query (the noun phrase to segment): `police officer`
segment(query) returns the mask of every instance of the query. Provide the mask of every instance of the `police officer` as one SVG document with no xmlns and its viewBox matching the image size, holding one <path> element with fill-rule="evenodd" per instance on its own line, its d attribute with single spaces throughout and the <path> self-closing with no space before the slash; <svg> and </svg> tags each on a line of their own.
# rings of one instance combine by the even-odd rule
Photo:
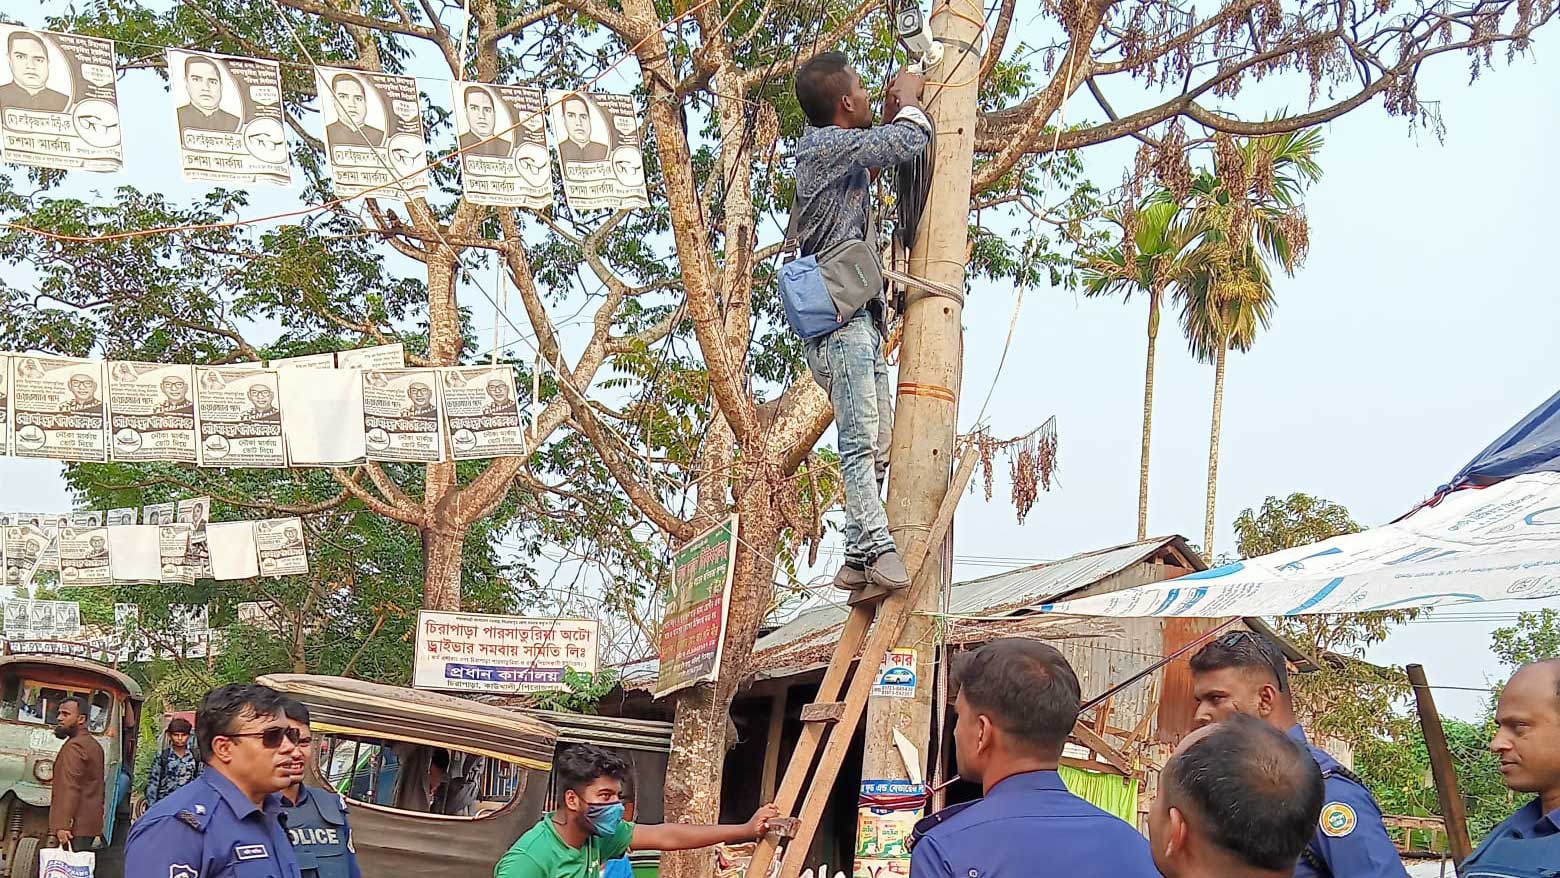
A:
<svg viewBox="0 0 1560 878">
<path fill-rule="evenodd" d="M 302 878 L 362 878 L 352 842 L 344 798 L 332 791 L 304 785 L 304 772 L 314 756 L 309 713 L 305 705 L 289 697 L 283 709 L 289 725 L 299 733 L 296 782 L 282 792 L 287 833 L 297 857 Z"/>
<path fill-rule="evenodd" d="M 240 875 L 244 878 L 301 878 L 293 849 L 283 828 L 280 791 L 293 784 L 299 734 L 289 726 L 283 713 L 284 696 L 268 687 L 252 684 L 233 684 L 207 692 L 196 714 L 196 739 L 207 768 L 197 778 L 152 806 L 131 828 L 126 845 L 124 878 L 213 878 Z"/>
<path fill-rule="evenodd" d="M 1012 638 L 993 641 L 976 651 L 957 672 L 955 744 L 960 776 L 983 784 L 984 798 L 943 810 L 918 822 L 912 835 L 911 878 L 1029 878 L 1040 873 L 1078 878 L 1157 878 L 1147 842 L 1131 825 L 1068 792 L 1057 771 L 1060 755 L 1080 711 L 1080 687 L 1073 669 L 1055 648 L 1034 640 Z"/>
<path fill-rule="evenodd" d="M 1495 828 L 1462 866 L 1459 873 L 1487 875 L 1496 878 L 1532 878 L 1551 874 L 1560 862 L 1560 658 L 1536 662 L 1518 669 L 1501 693 L 1495 717 L 1497 729 L 1489 748 L 1500 758 L 1500 770 L 1507 786 L 1515 792 L 1535 794 L 1534 798 Z"/>
<path fill-rule="evenodd" d="M 1294 873 L 1295 878 L 1406 878 L 1407 872 L 1385 829 L 1378 806 L 1362 781 L 1327 752 L 1310 744 L 1296 718 L 1284 656 L 1270 640 L 1259 633 L 1242 630 L 1223 635 L 1195 654 L 1190 663 L 1193 674 L 1193 692 L 1197 705 L 1195 723 L 1200 727 L 1240 714 L 1254 715 L 1309 749 L 1323 776 L 1326 796 L 1314 837 L 1301 856 Z"/>
</svg>

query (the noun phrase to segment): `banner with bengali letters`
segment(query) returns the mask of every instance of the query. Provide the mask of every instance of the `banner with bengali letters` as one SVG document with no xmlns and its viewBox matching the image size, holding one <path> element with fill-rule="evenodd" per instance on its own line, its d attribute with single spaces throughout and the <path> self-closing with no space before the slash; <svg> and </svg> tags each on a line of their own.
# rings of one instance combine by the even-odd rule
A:
<svg viewBox="0 0 1560 878">
<path fill-rule="evenodd" d="M 198 460 L 193 389 L 193 370 L 191 366 L 115 361 L 108 366 L 111 452 L 115 462 L 171 461 L 193 463 Z"/>
<path fill-rule="evenodd" d="M 287 464 L 281 414 L 278 404 L 278 379 L 276 371 L 248 365 L 195 368 L 197 421 L 200 445 L 200 466 L 284 468 Z"/>
<path fill-rule="evenodd" d="M 300 519 L 296 518 L 272 519 L 255 522 L 255 541 L 259 562 L 260 575 L 275 577 L 308 573 L 308 567 L 303 525 Z"/>
<path fill-rule="evenodd" d="M 59 579 L 61 587 L 92 586 L 105 586 L 111 584 L 108 532 L 106 527 L 68 527 L 60 529 L 57 539 L 59 558 Z"/>
<path fill-rule="evenodd" d="M 417 688 L 502 693 L 566 691 L 565 671 L 593 674 L 597 671 L 599 626 L 596 620 L 539 618 L 449 612 L 419 611 L 416 635 L 413 686 Z"/>
<path fill-rule="evenodd" d="M 477 459 L 503 455 L 525 454 L 524 432 L 520 422 L 513 368 L 506 366 L 453 367 L 441 369 L 443 404 L 449 429 L 452 455 L 455 460 Z"/>
<path fill-rule="evenodd" d="M 407 200 L 428 195 L 427 150 L 417 83 L 412 77 L 317 66 L 315 71 L 321 111 L 326 125 L 325 139 L 336 196 L 348 197 L 371 192 L 377 197 Z"/>
<path fill-rule="evenodd" d="M 1159 583 L 1038 607 L 1046 612 L 1113 617 L 1195 617 L 1264 616 L 1370 612 L 1501 600 L 1550 598 L 1560 595 L 1560 472 L 1535 472 L 1510 478 L 1484 488 L 1451 492 L 1438 504 L 1387 525 L 1233 563 Z"/>
<path fill-rule="evenodd" d="M 10 355 L 0 351 L 0 455 L 10 454 L 10 426 L 11 420 L 9 400 L 10 360 Z"/>
<path fill-rule="evenodd" d="M 440 421 L 439 376 L 437 369 L 395 369 L 391 370 L 363 370 L 363 424 L 368 459 L 381 461 L 436 462 L 444 459 Z"/>
<path fill-rule="evenodd" d="M 474 204 L 544 209 L 553 203 L 552 163 L 546 140 L 546 106 L 541 89 L 510 85 L 495 85 L 455 81 L 451 85 L 455 109 L 456 132 L 460 151 L 464 195 Z"/>
<path fill-rule="evenodd" d="M 671 587 L 662 623 L 659 650 L 659 675 L 654 694 L 657 698 L 698 683 L 717 679 L 723 645 L 738 536 L 739 516 L 734 516 L 693 538 L 675 551 Z"/>
<path fill-rule="evenodd" d="M 116 55 L 113 41 L 93 37 L 33 30 L 0 23 L 0 43 L 5 46 L 4 64 L 0 64 L 0 155 L 6 162 L 43 168 L 113 172 L 122 169 L 122 130 L 116 90 Z"/>
<path fill-rule="evenodd" d="M 548 92 L 550 124 L 559 159 L 565 195 L 572 210 L 615 210 L 648 206 L 642 150 L 642 133 L 636 105 L 632 96 L 595 92 L 577 92 L 554 90 Z"/>
<path fill-rule="evenodd" d="M 95 360 L 25 354 L 11 357 L 12 427 L 15 456 L 81 462 L 107 462 L 106 417 L 104 402 L 104 362 Z"/>
<path fill-rule="evenodd" d="M 291 184 L 290 157 L 284 129 L 280 65 L 273 61 L 170 49 L 166 52 L 169 85 L 179 137 L 182 172 L 188 180 L 232 183 L 262 182 L 282 186 Z"/>
</svg>

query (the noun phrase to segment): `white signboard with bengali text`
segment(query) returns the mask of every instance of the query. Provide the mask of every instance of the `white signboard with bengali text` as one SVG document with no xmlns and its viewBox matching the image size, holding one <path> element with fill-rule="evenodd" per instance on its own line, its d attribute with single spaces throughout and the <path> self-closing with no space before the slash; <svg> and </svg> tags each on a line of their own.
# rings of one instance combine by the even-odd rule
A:
<svg viewBox="0 0 1560 878">
<path fill-rule="evenodd" d="M 420 611 L 416 636 L 413 684 L 415 688 L 502 693 L 523 693 L 543 691 L 566 691 L 565 670 L 594 674 L 598 665 L 598 624 L 597 620 L 541 618 L 429 611 Z"/>
</svg>

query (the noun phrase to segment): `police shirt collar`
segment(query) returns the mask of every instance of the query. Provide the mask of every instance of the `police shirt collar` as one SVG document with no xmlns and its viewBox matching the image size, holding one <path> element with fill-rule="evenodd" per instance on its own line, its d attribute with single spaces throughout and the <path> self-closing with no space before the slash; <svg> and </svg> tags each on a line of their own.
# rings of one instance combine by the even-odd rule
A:
<svg viewBox="0 0 1560 878">
<path fill-rule="evenodd" d="M 1044 790 L 1065 791 L 1066 787 L 1056 769 L 1044 769 L 1011 775 L 995 783 L 985 797 L 991 798 L 1000 794 L 1015 792 Z"/>
<path fill-rule="evenodd" d="M 1512 826 L 1522 838 L 1538 837 L 1560 831 L 1560 808 L 1546 814 L 1542 813 L 1541 799 L 1535 798 L 1513 815 Z M 1550 828 L 1546 831 L 1544 825 L 1547 820 Z"/>
<path fill-rule="evenodd" d="M 259 810 L 269 815 L 274 815 L 280 811 L 281 803 L 279 795 L 275 793 L 267 794 L 261 807 L 258 807 L 219 771 L 213 767 L 208 771 L 202 772 L 200 777 L 227 802 L 230 809 L 241 819 L 246 818 Z"/>
<path fill-rule="evenodd" d="M 1288 737 L 1298 743 L 1308 746 L 1309 742 L 1301 725 L 1297 723 L 1287 731 Z"/>
</svg>

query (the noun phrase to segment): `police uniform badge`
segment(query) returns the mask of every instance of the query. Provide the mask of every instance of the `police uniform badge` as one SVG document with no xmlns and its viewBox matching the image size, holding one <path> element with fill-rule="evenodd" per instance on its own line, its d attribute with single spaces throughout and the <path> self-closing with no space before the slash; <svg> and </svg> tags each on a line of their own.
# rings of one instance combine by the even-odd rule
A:
<svg viewBox="0 0 1560 878">
<path fill-rule="evenodd" d="M 1357 815 L 1352 807 L 1341 802 L 1330 802 L 1322 809 L 1319 820 L 1319 826 L 1324 835 L 1335 838 L 1341 838 L 1350 835 L 1356 827 L 1358 822 Z"/>
</svg>

